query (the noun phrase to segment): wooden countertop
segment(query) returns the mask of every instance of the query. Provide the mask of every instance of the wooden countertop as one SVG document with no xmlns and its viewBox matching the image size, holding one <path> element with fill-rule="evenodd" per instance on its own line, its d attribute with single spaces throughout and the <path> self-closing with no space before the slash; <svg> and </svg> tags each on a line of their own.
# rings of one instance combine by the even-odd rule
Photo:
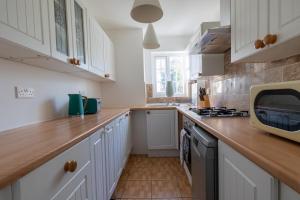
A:
<svg viewBox="0 0 300 200">
<path fill-rule="evenodd" d="M 249 118 L 203 118 L 186 109 L 178 107 L 178 111 L 194 121 L 194 122 L 237 151 L 278 179 L 288 185 L 300 194 L 300 144 L 281 138 L 255 128 L 251 126 Z"/>
<path fill-rule="evenodd" d="M 147 105 L 145 106 L 135 106 L 130 108 L 130 110 L 134 111 L 141 110 L 175 110 L 178 108 L 175 106 L 169 106 L 165 105 L 167 106 L 157 105 Z"/>
<path fill-rule="evenodd" d="M 64 118 L 40 123 L 27 126 L 2 132 L 0 136 L 0 188 L 4 187 L 16 181 L 20 178 L 32 171 L 69 148 L 79 142 L 86 138 L 98 129 L 110 122 L 117 117 L 129 111 L 129 109 L 102 109 L 101 113 L 94 115 L 87 115 L 83 120 L 79 117 Z"/>
<path fill-rule="evenodd" d="M 117 117 L 131 110 L 157 110 L 176 109 L 181 113 L 190 118 L 200 126 L 224 142 L 268 172 L 295 190 L 300 194 L 300 144 L 286 140 L 257 129 L 251 126 L 248 118 L 202 118 L 183 107 L 157 106 L 137 106 L 130 109 L 103 109 L 100 114 L 87 116 L 83 119 L 78 117 L 70 118 L 66 118 L 40 123 L 6 131 L 1 133 L 0 138 L 0 188 L 4 187 L 14 182 L 82 140 L 86 138 L 98 129 L 110 122 Z"/>
</svg>

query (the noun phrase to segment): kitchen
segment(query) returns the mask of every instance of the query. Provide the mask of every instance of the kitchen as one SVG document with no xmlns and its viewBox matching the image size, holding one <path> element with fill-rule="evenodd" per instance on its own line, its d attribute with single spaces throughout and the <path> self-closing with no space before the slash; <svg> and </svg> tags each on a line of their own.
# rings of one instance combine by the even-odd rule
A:
<svg viewBox="0 0 300 200">
<path fill-rule="evenodd" d="M 0 122 L 0 200 L 72 200 L 145 199 L 293 200 L 300 200 L 300 45 L 300 3 L 296 0 L 209 0 L 191 0 L 183 2 L 179 0 L 48 0 L 0 0 L 0 83 L 2 116 Z"/>
</svg>

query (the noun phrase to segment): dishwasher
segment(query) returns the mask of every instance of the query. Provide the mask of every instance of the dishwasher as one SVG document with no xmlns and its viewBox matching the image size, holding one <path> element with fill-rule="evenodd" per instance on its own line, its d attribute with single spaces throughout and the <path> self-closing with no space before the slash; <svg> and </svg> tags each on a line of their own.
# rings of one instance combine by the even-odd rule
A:
<svg viewBox="0 0 300 200">
<path fill-rule="evenodd" d="M 192 194 L 193 200 L 218 200 L 218 143 L 217 139 L 203 129 L 195 125 L 192 130 L 192 146 L 191 150 L 192 164 Z"/>
</svg>

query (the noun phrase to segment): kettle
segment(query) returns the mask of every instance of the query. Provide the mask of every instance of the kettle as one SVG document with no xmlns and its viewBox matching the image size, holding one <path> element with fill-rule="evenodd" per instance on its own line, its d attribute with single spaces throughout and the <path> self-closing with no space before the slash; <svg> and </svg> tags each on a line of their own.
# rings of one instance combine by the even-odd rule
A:
<svg viewBox="0 0 300 200">
<path fill-rule="evenodd" d="M 87 97 L 83 96 L 80 94 L 68 94 L 69 98 L 69 112 L 68 110 L 69 116 L 79 116 L 83 117 L 84 115 L 84 111 L 87 104 Z"/>
</svg>

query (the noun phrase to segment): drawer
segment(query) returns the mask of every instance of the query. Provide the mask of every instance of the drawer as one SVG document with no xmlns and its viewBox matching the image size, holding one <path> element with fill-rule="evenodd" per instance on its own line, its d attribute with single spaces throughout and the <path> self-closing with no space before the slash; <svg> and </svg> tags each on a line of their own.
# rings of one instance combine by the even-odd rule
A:
<svg viewBox="0 0 300 200">
<path fill-rule="evenodd" d="M 64 152 L 40 167 L 20 179 L 13 187 L 16 198 L 13 200 L 47 200 L 49 199 L 60 190 L 75 176 L 80 172 L 83 167 L 87 165 L 90 161 L 89 146 L 89 139 L 87 138 Z M 66 162 L 73 160 L 77 161 L 77 169 L 73 172 L 65 172 L 64 167 Z"/>
</svg>

